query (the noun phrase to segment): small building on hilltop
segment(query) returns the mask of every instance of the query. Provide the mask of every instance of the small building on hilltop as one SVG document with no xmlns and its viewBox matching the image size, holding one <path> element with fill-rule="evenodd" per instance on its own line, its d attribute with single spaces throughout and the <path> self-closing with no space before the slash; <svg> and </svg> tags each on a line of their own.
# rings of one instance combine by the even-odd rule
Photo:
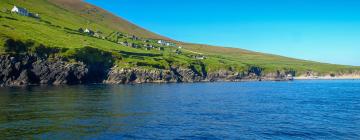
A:
<svg viewBox="0 0 360 140">
<path fill-rule="evenodd" d="M 164 45 L 164 41 L 162 40 L 158 40 L 158 42 L 157 43 L 162 45 L 163 43 Z"/>
<path fill-rule="evenodd" d="M 29 11 L 28 13 L 27 9 L 20 7 L 14 6 L 11 11 L 11 12 L 19 14 L 25 16 L 29 16 Z"/>
<path fill-rule="evenodd" d="M 91 31 L 91 30 L 87 28 L 83 31 L 86 33 L 90 33 Z"/>
<path fill-rule="evenodd" d="M 142 46 L 146 47 L 147 50 L 153 49 L 155 47 L 153 45 L 149 44 L 145 44 Z"/>
<path fill-rule="evenodd" d="M 196 54 L 195 59 L 201 60 L 206 59 L 206 57 L 201 55 L 197 55 Z"/>
<path fill-rule="evenodd" d="M 174 46 L 175 48 L 176 44 L 175 43 L 169 42 L 162 40 L 158 40 L 157 43 L 164 46 Z"/>
<path fill-rule="evenodd" d="M 40 15 L 37 13 L 33 13 L 29 12 L 26 8 L 18 7 L 19 6 L 14 6 L 11 11 L 12 13 L 16 13 L 20 15 L 34 18 L 40 19 Z"/>
<path fill-rule="evenodd" d="M 96 33 L 95 32 L 87 28 L 84 30 L 84 33 L 88 33 L 87 34 L 92 36 Z"/>
<path fill-rule="evenodd" d="M 132 35 L 131 39 L 134 40 L 139 40 L 139 37 L 138 37 L 134 35 Z"/>
</svg>

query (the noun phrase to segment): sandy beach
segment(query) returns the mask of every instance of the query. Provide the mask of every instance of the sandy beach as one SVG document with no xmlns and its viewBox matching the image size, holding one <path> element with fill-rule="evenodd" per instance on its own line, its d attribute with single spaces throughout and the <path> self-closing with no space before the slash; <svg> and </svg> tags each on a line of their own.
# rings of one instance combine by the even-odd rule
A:
<svg viewBox="0 0 360 140">
<path fill-rule="evenodd" d="M 294 77 L 294 80 L 360 80 L 360 75 L 352 76 L 344 75 L 346 76 L 334 76 L 336 77 L 328 76 L 304 76 Z"/>
</svg>

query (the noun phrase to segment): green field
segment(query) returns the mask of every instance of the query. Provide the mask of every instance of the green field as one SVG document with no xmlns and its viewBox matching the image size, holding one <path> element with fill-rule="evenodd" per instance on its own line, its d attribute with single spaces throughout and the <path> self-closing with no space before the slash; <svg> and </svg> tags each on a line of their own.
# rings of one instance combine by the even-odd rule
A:
<svg viewBox="0 0 360 140">
<path fill-rule="evenodd" d="M 204 45 L 178 42 L 153 33 L 130 23 L 99 8 L 78 0 L 0 0 L 0 53 L 4 54 L 9 53 L 39 53 L 49 57 L 63 57 L 73 61 L 81 60 L 83 61 L 104 63 L 121 67 L 139 67 L 151 69 L 155 68 L 160 69 L 168 69 L 172 66 L 186 67 L 190 67 L 200 70 L 204 65 L 207 72 L 221 70 L 244 71 L 254 66 L 262 68 L 266 72 L 273 72 L 279 70 L 293 70 L 299 75 L 303 74 L 309 71 L 318 73 L 319 75 L 349 73 L 360 70 L 360 67 L 356 67 L 321 63 L 301 60 L 268 54 L 254 52 L 240 49 L 219 47 Z M 24 16 L 9 12 L 14 5 L 26 8 L 31 12 L 40 14 L 40 19 Z M 171 46 L 161 45 L 156 42 L 161 39 L 176 44 L 175 46 Z M 91 35 L 79 31 L 80 28 L 84 29 L 88 28 L 94 31 L 97 35 Z M 205 57 L 201 59 L 195 57 Z M 131 44 L 126 46 L 124 43 Z M 178 46 L 182 46 L 181 50 Z"/>
</svg>

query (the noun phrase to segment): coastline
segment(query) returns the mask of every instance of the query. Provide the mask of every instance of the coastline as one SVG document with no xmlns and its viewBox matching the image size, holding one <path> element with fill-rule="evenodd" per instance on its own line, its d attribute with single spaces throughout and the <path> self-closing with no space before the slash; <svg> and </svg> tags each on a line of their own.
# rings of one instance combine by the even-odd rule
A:
<svg viewBox="0 0 360 140">
<path fill-rule="evenodd" d="M 99 63 L 86 63 L 82 61 L 72 62 L 60 57 L 48 58 L 42 58 L 36 55 L 27 54 L 23 55 L 10 55 L 0 55 L 0 87 L 28 86 L 29 85 L 66 85 L 89 84 L 95 83 L 112 84 L 130 84 L 153 83 L 184 83 L 207 82 L 235 82 L 258 81 L 281 81 L 304 80 L 345 80 L 360 79 L 360 73 L 342 74 L 338 74 L 333 76 L 317 76 L 309 75 L 294 77 L 295 71 L 288 70 L 269 72 L 265 73 L 261 67 L 252 66 L 247 70 L 242 71 L 226 70 L 207 71 L 205 66 L 202 66 L 199 70 L 191 67 L 181 67 L 173 65 L 168 69 L 158 69 L 160 68 L 149 69 L 138 67 L 124 68 L 117 65 L 113 66 L 109 66 Z"/>
<path fill-rule="evenodd" d="M 320 77 L 314 76 L 309 77 L 303 76 L 299 76 L 301 77 L 294 77 L 294 80 L 360 80 L 360 76 L 338 76 L 334 77 L 328 76 L 318 76 Z"/>
<path fill-rule="evenodd" d="M 81 85 L 96 84 L 115 85 L 129 85 L 154 84 L 175 84 L 194 83 L 209 83 L 228 82 L 270 82 L 268 81 L 279 82 L 291 81 L 302 80 L 306 81 L 319 80 L 360 80 L 360 77 L 316 77 L 318 78 L 312 77 L 295 77 L 292 79 L 281 79 L 283 80 L 275 79 L 253 79 L 233 80 L 221 80 L 211 81 L 207 80 L 195 81 L 188 81 L 184 82 L 170 81 L 164 82 L 166 81 L 157 81 L 137 82 L 123 83 L 111 82 L 107 82 L 105 81 L 97 83 L 89 83 L 69 84 L 29 84 L 11 85 L 0 85 L 0 88 L 17 87 L 37 86 L 52 86 Z"/>
</svg>

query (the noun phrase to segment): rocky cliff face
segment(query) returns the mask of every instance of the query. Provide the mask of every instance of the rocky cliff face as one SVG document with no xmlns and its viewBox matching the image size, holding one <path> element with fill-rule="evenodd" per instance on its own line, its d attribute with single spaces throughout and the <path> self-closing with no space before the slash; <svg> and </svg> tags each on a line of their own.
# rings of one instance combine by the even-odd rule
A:
<svg viewBox="0 0 360 140">
<path fill-rule="evenodd" d="M 159 69 L 153 70 L 148 70 L 136 68 L 127 69 L 119 68 L 114 67 L 110 70 L 108 74 L 107 78 L 103 83 L 115 84 L 138 83 L 159 83 L 182 82 L 205 82 L 228 81 L 253 81 L 272 80 L 277 81 L 288 80 L 292 80 L 295 73 L 280 71 L 273 73 L 263 74 L 261 70 L 254 72 L 250 70 L 243 72 L 238 72 L 222 70 L 217 71 L 208 73 L 204 75 L 190 69 L 178 68 L 171 68 L 171 70 L 163 70 Z"/>
<path fill-rule="evenodd" d="M 190 68 L 173 67 L 169 70 L 159 69 L 151 69 L 151 70 L 139 68 L 120 68 L 116 66 L 109 69 L 100 68 L 96 66 L 87 65 L 82 62 L 69 62 L 60 58 L 46 59 L 40 57 L 29 55 L 4 55 L 0 57 L 0 86 L 14 86 L 37 85 L 45 84 L 48 85 L 74 84 L 97 83 L 117 84 L 140 83 L 159 83 L 192 82 L 203 82 L 226 81 L 238 81 L 261 80 L 292 80 L 292 73 L 283 71 L 284 72 L 279 71 L 275 73 L 263 74 L 261 69 L 256 67 L 251 68 L 247 71 L 243 72 L 237 72 L 225 70 L 221 70 L 213 72 L 208 72 L 204 71 L 199 72 Z M 99 73 L 105 73 L 105 75 L 99 75 Z"/>
<path fill-rule="evenodd" d="M 86 82 L 86 78 L 88 71 L 87 67 L 82 63 L 70 63 L 59 59 L 51 60 L 45 60 L 38 57 L 26 55 L 24 56 L 17 56 L 5 55 L 0 57 L 0 86 L 15 86 L 32 85 L 47 84 L 51 85 L 70 84 L 80 84 Z"/>
</svg>

